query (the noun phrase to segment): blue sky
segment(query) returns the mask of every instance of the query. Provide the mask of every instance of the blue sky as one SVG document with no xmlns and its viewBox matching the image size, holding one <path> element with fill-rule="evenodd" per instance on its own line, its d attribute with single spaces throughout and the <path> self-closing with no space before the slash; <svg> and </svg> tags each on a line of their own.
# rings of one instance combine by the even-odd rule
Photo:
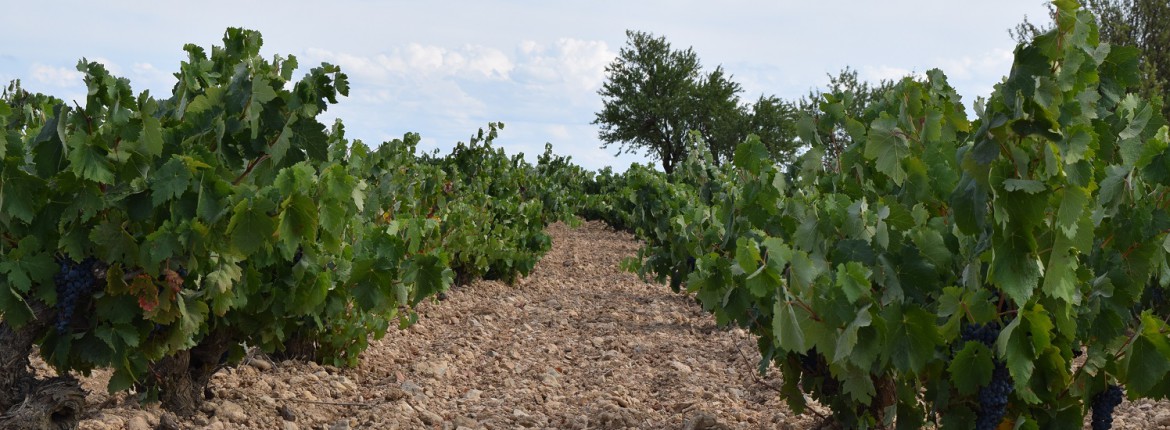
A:
<svg viewBox="0 0 1170 430">
<path fill-rule="evenodd" d="M 1042 22 L 1046 9 L 1040 0 L 991 0 L 964 3 L 950 0 L 688 1 L 409 1 L 338 0 L 328 1 L 72 1 L 45 2 L 0 0 L 0 78 L 3 83 L 19 77 L 26 88 L 80 101 L 85 89 L 74 67 L 81 57 L 105 63 L 114 73 L 129 78 L 136 90 L 168 95 L 186 43 L 219 44 L 225 27 L 238 26 L 262 31 L 265 41 L 264 56 L 296 54 L 303 68 L 325 61 L 340 65 L 351 78 L 351 95 L 327 113 L 346 122 L 348 136 L 371 144 L 399 137 L 408 131 L 421 133 L 424 148 L 448 148 L 493 120 L 507 124 L 498 142 L 511 153 L 539 154 L 547 141 L 588 169 L 611 165 L 620 170 L 642 156 L 613 157 L 614 150 L 601 149 L 593 119 L 602 102 L 596 92 L 605 78 L 604 69 L 625 42 L 624 30 L 633 29 L 663 35 L 677 48 L 693 47 L 707 69 L 721 64 L 745 90 L 741 97 L 747 101 L 764 94 L 794 99 L 827 82 L 827 75 L 850 65 L 866 80 L 889 79 L 941 67 L 967 103 L 986 94 L 1009 71 L 1014 44 L 1007 31 L 1026 16 Z"/>
</svg>

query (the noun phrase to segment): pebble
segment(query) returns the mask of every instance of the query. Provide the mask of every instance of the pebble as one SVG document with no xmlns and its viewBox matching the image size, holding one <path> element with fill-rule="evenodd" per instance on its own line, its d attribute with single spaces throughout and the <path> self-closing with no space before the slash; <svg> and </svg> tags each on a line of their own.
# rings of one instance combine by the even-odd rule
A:
<svg viewBox="0 0 1170 430">
<path fill-rule="evenodd" d="M 260 371 L 267 371 L 273 369 L 273 364 L 266 360 L 259 358 L 253 358 L 248 360 L 248 364 L 253 367 Z"/>
<path fill-rule="evenodd" d="M 130 419 L 126 425 L 126 430 L 151 430 L 151 427 L 147 421 L 143 416 L 139 415 L 134 417 Z"/>
<path fill-rule="evenodd" d="M 442 424 L 444 420 L 440 415 L 431 411 L 424 409 L 420 408 L 416 408 L 419 414 L 421 420 L 426 424 L 432 426 L 436 426 Z"/>
<path fill-rule="evenodd" d="M 405 381 L 399 386 L 403 391 L 417 397 L 425 397 L 425 393 L 422 387 L 410 381 Z"/>
<path fill-rule="evenodd" d="M 397 404 L 397 408 L 401 413 L 413 416 L 418 412 L 408 403 L 404 401 Z"/>
<path fill-rule="evenodd" d="M 472 429 L 476 428 L 480 425 L 476 420 L 469 418 L 465 416 L 457 416 L 454 421 L 454 425 L 458 428 L 467 428 Z"/>
<path fill-rule="evenodd" d="M 164 414 L 160 416 L 159 424 L 156 428 L 156 430 L 181 430 L 182 426 L 178 422 L 175 415 L 171 414 Z"/>
<path fill-rule="evenodd" d="M 230 401 L 223 401 L 216 409 L 216 416 L 221 417 L 233 423 L 243 423 L 247 421 L 247 415 L 242 407 L 237 404 Z"/>
<path fill-rule="evenodd" d="M 438 360 L 434 362 L 424 361 L 416 363 L 414 367 L 416 372 L 425 376 L 436 378 L 440 378 L 446 374 L 450 366 L 449 362 L 442 360 Z"/>
<path fill-rule="evenodd" d="M 1154 420 L 1155 423 L 1161 426 L 1170 426 L 1170 413 L 1162 412 L 1155 415 Z"/>
<path fill-rule="evenodd" d="M 543 375 L 542 380 L 542 384 L 551 387 L 557 387 L 561 386 L 560 379 L 561 375 L 554 370 L 550 369 Z"/>
<path fill-rule="evenodd" d="M 114 428 L 120 429 L 127 425 L 123 418 L 116 416 L 110 415 L 102 418 L 102 423 L 109 427 Z"/>
<path fill-rule="evenodd" d="M 465 394 L 463 398 L 467 400 L 477 400 L 481 398 L 483 392 L 479 390 L 475 389 L 471 389 Z"/>
<path fill-rule="evenodd" d="M 682 373 L 691 373 L 692 369 L 688 366 L 680 362 L 676 361 L 669 361 L 669 365 L 677 370 Z"/>
<path fill-rule="evenodd" d="M 296 421 L 297 415 L 286 405 L 282 405 L 277 408 L 278 412 L 284 420 L 289 422 Z"/>
</svg>

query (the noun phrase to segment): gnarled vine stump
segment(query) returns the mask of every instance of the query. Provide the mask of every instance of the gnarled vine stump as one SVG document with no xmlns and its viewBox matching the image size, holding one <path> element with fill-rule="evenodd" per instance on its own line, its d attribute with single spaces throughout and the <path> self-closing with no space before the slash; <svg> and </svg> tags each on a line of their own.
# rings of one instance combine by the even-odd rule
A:
<svg viewBox="0 0 1170 430">
<path fill-rule="evenodd" d="M 191 416 L 198 412 L 204 400 L 204 392 L 214 374 L 222 368 L 221 359 L 230 347 L 231 336 L 225 330 L 217 330 L 210 333 L 192 349 L 168 356 L 151 365 L 151 373 L 144 385 L 147 390 L 156 390 L 162 407 L 181 417 Z"/>
<path fill-rule="evenodd" d="M 12 327 L 8 321 L 0 321 L 0 400 L 0 428 L 18 430 L 49 430 L 72 429 L 77 427 L 85 408 L 85 393 L 76 380 L 70 376 L 57 377 L 45 380 L 39 379 L 30 371 L 29 357 L 36 339 L 47 328 L 56 311 L 36 300 L 32 303 L 33 317 L 28 323 L 18 328 Z"/>
</svg>

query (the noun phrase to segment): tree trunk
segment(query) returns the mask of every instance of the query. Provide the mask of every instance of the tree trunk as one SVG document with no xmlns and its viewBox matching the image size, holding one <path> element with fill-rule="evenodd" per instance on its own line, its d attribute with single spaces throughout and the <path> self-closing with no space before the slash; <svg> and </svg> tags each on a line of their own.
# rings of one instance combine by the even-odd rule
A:
<svg viewBox="0 0 1170 430">
<path fill-rule="evenodd" d="M 886 413 L 889 409 L 889 407 L 895 405 L 897 401 L 897 387 L 892 376 L 888 375 L 876 376 L 872 378 L 876 390 L 876 394 L 869 406 L 870 412 L 877 422 L 876 428 L 880 430 L 890 428 L 886 423 L 893 422 L 893 417 L 887 417 Z"/>
<path fill-rule="evenodd" d="M 668 139 L 664 139 L 661 143 L 660 154 L 664 172 L 669 175 L 674 171 L 675 165 L 678 158 L 677 149 Z"/>
<path fill-rule="evenodd" d="M 204 393 L 211 378 L 221 367 L 221 358 L 229 350 L 231 338 L 226 330 L 219 329 L 211 332 L 200 343 L 190 350 L 178 352 L 151 365 L 151 375 L 144 384 L 148 390 L 156 388 L 161 406 L 181 417 L 193 416 L 198 411 L 204 400 Z"/>
<path fill-rule="evenodd" d="M 37 338 L 51 326 L 50 322 L 56 313 L 42 302 L 35 300 L 31 302 L 34 317 L 25 325 L 17 329 L 10 326 L 7 321 L 0 321 L 0 400 L 0 428 L 19 430 L 51 430 L 76 428 L 85 409 L 85 393 L 75 379 L 70 376 L 59 377 L 46 380 L 37 379 L 30 371 L 29 357 Z"/>
</svg>

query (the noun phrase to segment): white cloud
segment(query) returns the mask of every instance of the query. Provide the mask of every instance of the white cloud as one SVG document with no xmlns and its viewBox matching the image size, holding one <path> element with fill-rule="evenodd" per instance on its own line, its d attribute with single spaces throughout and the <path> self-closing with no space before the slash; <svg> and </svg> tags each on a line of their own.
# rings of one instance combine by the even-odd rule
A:
<svg viewBox="0 0 1170 430">
<path fill-rule="evenodd" d="M 440 147 L 440 143 L 437 139 L 432 137 L 421 136 L 417 148 L 422 152 L 428 152 L 435 149 Z"/>
<path fill-rule="evenodd" d="M 103 65 L 110 74 L 116 76 L 125 76 L 122 69 L 119 65 L 108 59 L 103 57 L 95 57 L 88 60 L 91 62 L 95 62 Z"/>
<path fill-rule="evenodd" d="M 487 77 L 496 77 L 505 78 L 510 74 L 514 67 L 513 63 L 503 52 L 493 49 L 481 47 L 475 47 L 474 50 L 477 55 L 473 56 L 468 64 L 470 69 L 478 72 Z"/>
<path fill-rule="evenodd" d="M 571 136 L 566 126 L 562 124 L 558 124 L 556 125 L 551 125 L 546 128 L 548 134 L 551 138 L 559 140 L 568 140 Z"/>
<path fill-rule="evenodd" d="M 62 88 L 78 86 L 83 84 L 83 79 L 84 75 L 73 68 L 57 67 L 36 63 L 31 67 L 30 74 L 35 81 L 52 86 Z"/>
<path fill-rule="evenodd" d="M 450 49 L 438 46 L 413 43 L 404 47 L 397 47 L 388 52 L 367 56 L 358 55 L 342 52 L 334 52 L 323 49 L 309 49 L 306 56 L 313 59 L 334 63 L 342 67 L 345 72 L 355 76 L 375 80 L 400 78 L 405 76 L 430 78 L 455 77 L 467 79 L 507 79 L 514 66 L 509 58 L 501 51 L 491 48 L 475 45 L 466 45 L 457 49 Z"/>
<path fill-rule="evenodd" d="M 870 82 L 877 83 L 883 81 L 898 81 L 907 76 L 914 76 L 919 77 L 924 76 L 924 73 L 902 68 L 884 65 L 880 66 L 864 66 L 859 74 L 861 79 Z"/>
<path fill-rule="evenodd" d="M 161 91 L 169 91 L 173 86 L 176 80 L 173 74 L 159 69 L 150 63 L 134 63 L 131 68 L 131 73 L 130 78 L 135 88 L 140 90 L 149 88 Z"/>
<path fill-rule="evenodd" d="M 519 47 L 520 60 L 518 68 L 526 80 L 549 83 L 566 83 L 572 90 L 592 92 L 600 87 L 605 78 L 605 67 L 618 55 L 610 50 L 606 42 L 581 40 L 569 38 L 562 38 L 550 46 L 531 41 L 523 41 Z"/>
<path fill-rule="evenodd" d="M 1003 76 L 1008 72 L 1014 58 L 1013 51 L 1000 48 L 975 56 L 965 56 L 956 58 L 942 59 L 937 61 L 938 66 L 951 78 L 963 80 L 993 76 Z"/>
<path fill-rule="evenodd" d="M 399 136 L 406 131 L 418 131 L 425 139 L 419 148 L 447 147 L 457 141 L 466 141 L 470 134 L 490 121 L 502 121 L 509 125 L 499 141 L 510 153 L 540 151 L 545 141 L 577 142 L 586 141 L 593 147 L 596 130 L 587 124 L 598 102 L 596 90 L 604 79 L 604 68 L 615 55 L 604 42 L 564 38 L 545 44 L 531 41 L 520 43 L 510 56 L 497 49 L 474 45 L 453 48 L 413 43 L 378 53 L 364 55 L 320 49 L 307 50 L 301 63 L 308 64 L 324 61 L 339 65 L 351 78 L 351 98 L 329 112 L 345 119 L 346 123 L 366 136 Z"/>
</svg>

